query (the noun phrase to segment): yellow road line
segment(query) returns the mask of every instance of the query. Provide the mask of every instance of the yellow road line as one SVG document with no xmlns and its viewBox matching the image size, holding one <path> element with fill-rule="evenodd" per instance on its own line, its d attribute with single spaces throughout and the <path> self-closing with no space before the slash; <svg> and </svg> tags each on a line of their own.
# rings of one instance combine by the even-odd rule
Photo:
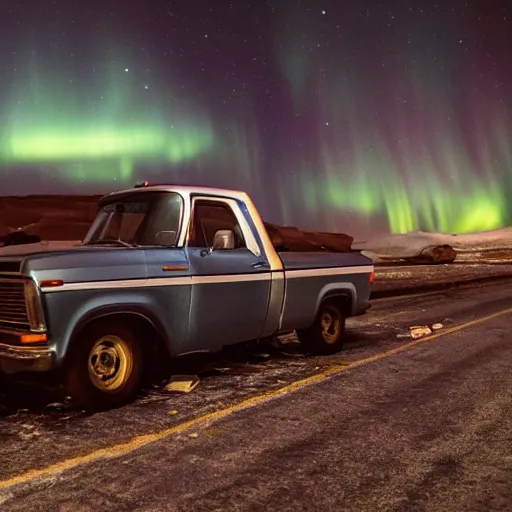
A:
<svg viewBox="0 0 512 512">
<path fill-rule="evenodd" d="M 104 459 L 108 459 L 126 455 L 138 449 L 193 428 L 198 428 L 206 426 L 213 422 L 218 421 L 242 410 L 258 405 L 296 390 L 301 389 L 322 381 L 328 377 L 346 370 L 368 364 L 408 350 L 416 346 L 466 329 L 512 312 L 512 307 L 459 325 L 416 340 L 394 349 L 347 364 L 337 364 L 318 374 L 300 380 L 278 389 L 250 398 L 221 410 L 210 413 L 155 433 L 136 436 L 129 441 L 93 451 L 85 455 L 71 458 L 40 469 L 33 469 L 13 477 L 0 481 L 0 490 L 23 484 L 27 484 L 38 479 L 44 479 L 53 477 L 62 472 Z"/>
</svg>

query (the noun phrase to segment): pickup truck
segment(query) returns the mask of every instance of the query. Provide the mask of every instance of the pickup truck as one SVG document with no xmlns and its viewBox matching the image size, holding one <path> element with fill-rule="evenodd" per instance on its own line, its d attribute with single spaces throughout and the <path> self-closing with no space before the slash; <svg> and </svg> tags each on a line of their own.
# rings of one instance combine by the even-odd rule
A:
<svg viewBox="0 0 512 512">
<path fill-rule="evenodd" d="M 104 196 L 99 202 L 97 215 L 82 243 L 57 245 L 32 244 L 0 248 L 0 374 L 45 372 L 58 377 L 76 404 L 87 409 L 114 408 L 132 401 L 141 385 L 144 373 L 158 354 L 172 357 L 197 351 L 216 351 L 227 345 L 270 337 L 295 330 L 306 351 L 316 354 L 329 354 L 341 349 L 344 339 L 345 318 L 365 313 L 369 306 L 374 267 L 371 260 L 357 252 L 277 252 L 258 212 L 250 197 L 244 192 L 203 187 L 153 185 L 138 187 Z"/>
</svg>

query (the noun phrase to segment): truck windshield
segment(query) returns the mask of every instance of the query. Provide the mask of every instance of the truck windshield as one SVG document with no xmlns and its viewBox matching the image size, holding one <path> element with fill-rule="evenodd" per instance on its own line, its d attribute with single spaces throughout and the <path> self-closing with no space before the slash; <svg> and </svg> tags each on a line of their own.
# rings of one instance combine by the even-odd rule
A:
<svg viewBox="0 0 512 512">
<path fill-rule="evenodd" d="M 181 219 L 182 199 L 179 194 L 172 192 L 142 192 L 119 199 L 114 199 L 110 202 L 102 202 L 97 215 L 83 243 L 85 245 L 96 245 L 149 246 L 162 246 L 171 247 L 176 245 Z"/>
</svg>

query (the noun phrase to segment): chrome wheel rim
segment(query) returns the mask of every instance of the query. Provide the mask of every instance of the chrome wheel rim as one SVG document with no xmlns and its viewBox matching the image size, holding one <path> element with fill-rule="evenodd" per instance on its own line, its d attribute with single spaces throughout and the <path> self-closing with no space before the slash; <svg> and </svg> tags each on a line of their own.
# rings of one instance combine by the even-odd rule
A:
<svg viewBox="0 0 512 512">
<path fill-rule="evenodd" d="M 340 319 L 334 316 L 328 312 L 323 312 L 320 320 L 322 335 L 324 339 L 327 344 L 331 344 L 335 343 L 338 339 L 340 334 L 341 327 L 341 323 Z"/>
<path fill-rule="evenodd" d="M 129 346 L 126 341 L 119 337 L 114 335 L 106 335 L 97 340 L 92 349 L 89 355 L 88 366 L 89 374 L 92 382 L 99 390 L 110 392 L 118 390 L 128 379 L 133 367 L 133 357 Z"/>
</svg>

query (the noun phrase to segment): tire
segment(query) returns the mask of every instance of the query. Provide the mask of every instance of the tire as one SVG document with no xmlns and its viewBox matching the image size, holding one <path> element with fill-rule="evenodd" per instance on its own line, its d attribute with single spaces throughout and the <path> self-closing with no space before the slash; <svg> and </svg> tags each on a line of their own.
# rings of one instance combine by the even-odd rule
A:
<svg viewBox="0 0 512 512">
<path fill-rule="evenodd" d="M 140 342 L 129 328 L 114 321 L 104 321 L 100 320 L 84 328 L 72 342 L 68 359 L 65 366 L 65 388 L 75 404 L 87 410 L 103 410 L 123 406 L 133 401 L 141 383 L 143 372 L 143 356 Z"/>
<path fill-rule="evenodd" d="M 314 355 L 327 355 L 337 353 L 342 349 L 345 339 L 345 326 L 346 320 L 344 312 L 337 303 L 330 301 L 325 301 L 320 307 L 316 319 L 312 326 L 307 329 L 297 331 L 298 338 L 305 351 Z"/>
</svg>

